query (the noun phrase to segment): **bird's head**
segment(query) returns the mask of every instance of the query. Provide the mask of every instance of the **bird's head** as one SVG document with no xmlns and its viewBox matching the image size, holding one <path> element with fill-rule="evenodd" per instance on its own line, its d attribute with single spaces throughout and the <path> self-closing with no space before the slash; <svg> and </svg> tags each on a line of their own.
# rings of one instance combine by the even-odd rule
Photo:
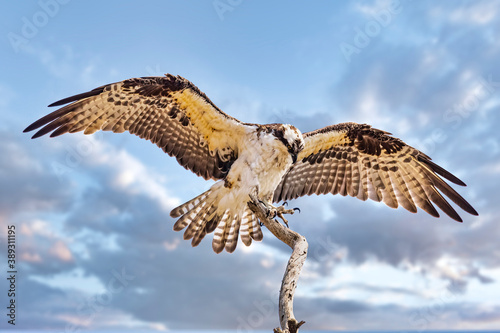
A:
<svg viewBox="0 0 500 333">
<path fill-rule="evenodd" d="M 291 125 L 287 124 L 280 124 L 274 131 L 274 135 L 283 143 L 287 150 L 290 154 L 294 163 L 296 162 L 298 154 L 304 149 L 304 142 L 302 134 L 297 128 Z"/>
</svg>

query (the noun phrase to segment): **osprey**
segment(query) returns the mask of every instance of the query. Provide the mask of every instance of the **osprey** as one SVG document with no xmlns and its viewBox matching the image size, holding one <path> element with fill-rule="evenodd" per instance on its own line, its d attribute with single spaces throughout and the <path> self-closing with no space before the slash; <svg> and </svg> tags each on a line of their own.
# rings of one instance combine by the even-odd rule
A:
<svg viewBox="0 0 500 333">
<path fill-rule="evenodd" d="M 32 138 L 36 138 L 51 132 L 51 137 L 82 131 L 87 134 L 102 130 L 118 133 L 126 131 L 151 141 L 169 155 L 175 157 L 183 167 L 206 179 L 219 180 L 207 191 L 172 210 L 170 215 L 178 219 L 173 227 L 177 232 L 185 228 L 184 239 L 191 239 L 192 245 L 197 246 L 205 235 L 215 231 L 212 246 L 215 253 L 235 251 L 239 235 L 244 244 L 249 246 L 253 240 L 260 241 L 263 237 L 258 219 L 248 206 L 251 195 L 259 199 L 267 208 L 268 216 L 279 216 L 286 222 L 282 214 L 294 212 L 271 204 L 307 195 L 333 193 L 382 202 L 395 209 L 400 205 L 414 214 L 419 207 L 434 217 L 440 217 L 433 203 L 454 220 L 462 222 L 461 218 L 445 198 L 443 194 L 468 213 L 478 215 L 473 207 L 440 177 L 465 187 L 461 180 L 431 161 L 430 157 L 387 133 L 365 124 L 345 123 L 330 126 L 303 134 L 294 126 L 286 124 L 270 124 L 264 125 L 244 123 L 224 113 L 191 82 L 181 77 L 168 74 L 163 77 L 150 77 L 134 78 L 102 86 L 87 92 L 63 99 L 48 106 L 59 106 L 68 104 L 36 121 L 23 131 L 27 132 L 40 128 Z"/>
</svg>

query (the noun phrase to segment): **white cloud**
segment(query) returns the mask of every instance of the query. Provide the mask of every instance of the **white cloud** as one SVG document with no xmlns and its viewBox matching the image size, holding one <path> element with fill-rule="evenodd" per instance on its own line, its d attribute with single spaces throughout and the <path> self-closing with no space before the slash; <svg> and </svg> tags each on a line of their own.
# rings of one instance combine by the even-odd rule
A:
<svg viewBox="0 0 500 333">
<path fill-rule="evenodd" d="M 359 12 L 371 18 L 382 10 L 389 8 L 389 7 L 395 3 L 398 3 L 398 1 L 390 0 L 377 0 L 369 3 L 366 2 L 362 3 L 361 2 L 355 3 L 354 8 Z"/>
<path fill-rule="evenodd" d="M 168 251 L 172 251 L 178 248 L 179 244 L 180 244 L 181 240 L 180 238 L 177 238 L 172 241 L 167 241 L 163 242 L 163 244 L 164 248 Z"/>
<path fill-rule="evenodd" d="M 70 136 L 68 144 L 72 146 L 75 156 L 76 165 L 66 165 L 74 168 L 80 165 L 90 168 L 102 168 L 108 179 L 108 185 L 120 191 L 123 191 L 131 195 L 143 194 L 155 201 L 167 212 L 181 203 L 180 199 L 170 194 L 164 185 L 167 179 L 164 175 L 154 172 L 123 148 L 118 148 L 106 142 L 101 135 L 84 135 L 79 134 Z"/>
<path fill-rule="evenodd" d="M 25 253 L 21 253 L 21 260 L 22 260 L 29 263 L 38 263 L 42 262 L 42 260 L 41 256 L 37 253 L 23 252 Z"/>
<path fill-rule="evenodd" d="M 71 252 L 68 247 L 63 241 L 59 240 L 54 243 L 53 244 L 49 249 L 48 252 L 53 256 L 62 261 L 66 261 L 69 262 L 73 260 L 73 256 Z"/>
<path fill-rule="evenodd" d="M 498 4 L 494 1 L 476 1 L 471 3 L 461 6 L 446 14 L 450 21 L 458 24 L 469 23 L 479 25 L 484 25 L 488 24 L 497 17 L 498 8 Z"/>
<path fill-rule="evenodd" d="M 87 274 L 81 268 L 78 268 L 67 271 L 58 273 L 51 276 L 37 276 L 31 275 L 29 278 L 50 287 L 68 291 L 69 290 L 75 290 L 83 294 L 88 296 L 105 292 L 105 286 L 96 276 Z"/>
</svg>

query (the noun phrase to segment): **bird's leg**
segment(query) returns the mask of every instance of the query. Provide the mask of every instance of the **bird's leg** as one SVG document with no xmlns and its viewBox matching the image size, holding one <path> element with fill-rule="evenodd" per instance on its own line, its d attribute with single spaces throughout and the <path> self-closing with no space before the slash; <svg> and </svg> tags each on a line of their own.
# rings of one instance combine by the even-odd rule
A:
<svg viewBox="0 0 500 333">
<path fill-rule="evenodd" d="M 288 209 L 285 208 L 285 202 L 283 205 L 276 207 L 271 204 L 270 203 L 265 201 L 259 200 L 259 203 L 263 205 L 264 210 L 266 213 L 266 217 L 274 219 L 275 217 L 279 217 L 288 228 L 288 221 L 284 216 L 284 214 L 294 214 L 297 209 L 300 213 L 300 208 Z"/>
<path fill-rule="evenodd" d="M 249 196 L 254 203 L 258 202 L 262 211 L 265 212 L 267 218 L 273 219 L 278 216 L 288 228 L 288 220 L 284 216 L 284 214 L 294 214 L 297 209 L 300 213 L 300 208 L 286 209 L 285 206 L 289 204 L 285 201 L 281 206 L 276 207 L 271 204 L 271 199 L 263 200 L 259 199 L 258 192 L 259 192 L 257 186 Z M 262 222 L 260 224 L 262 227 Z"/>
<path fill-rule="evenodd" d="M 275 213 L 277 217 L 281 218 L 283 222 L 286 226 L 287 228 L 289 227 L 288 222 L 288 221 L 284 216 L 284 214 L 294 214 L 295 210 L 296 209 L 286 209 L 284 203 L 283 205 L 276 207 L 276 211 Z"/>
<path fill-rule="evenodd" d="M 291 215 L 295 213 L 295 211 L 299 211 L 300 214 L 300 209 L 296 207 L 297 208 L 289 209 L 285 209 L 285 204 L 287 204 L 285 201 L 284 204 L 282 206 L 276 207 L 276 215 L 283 220 L 284 224 L 288 227 L 288 220 L 286 220 L 283 214 L 289 214 Z"/>
</svg>

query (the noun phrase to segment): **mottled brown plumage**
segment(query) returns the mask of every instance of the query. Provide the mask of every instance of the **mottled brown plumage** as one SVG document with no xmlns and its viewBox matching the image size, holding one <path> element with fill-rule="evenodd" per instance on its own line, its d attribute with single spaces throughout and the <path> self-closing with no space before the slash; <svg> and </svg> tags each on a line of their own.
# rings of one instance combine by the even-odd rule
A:
<svg viewBox="0 0 500 333">
<path fill-rule="evenodd" d="M 52 104 L 49 106 L 58 106 L 73 102 L 38 120 L 26 128 L 25 132 L 41 128 L 32 138 L 36 138 L 51 132 L 51 137 L 82 131 L 86 134 L 91 134 L 100 129 L 117 133 L 127 131 L 154 143 L 170 156 L 174 156 L 183 167 L 206 179 L 222 179 L 227 173 L 232 163 L 239 155 L 230 137 L 213 136 L 212 132 L 220 130 L 231 130 L 231 125 L 239 124 L 240 122 L 224 113 L 213 104 L 199 89 L 186 79 L 168 74 L 164 77 L 151 77 L 135 78 L 99 87 L 91 91 L 66 98 Z M 188 93 L 190 98 L 199 98 L 199 108 L 191 107 L 188 113 L 181 98 L 183 93 Z"/>
<path fill-rule="evenodd" d="M 304 134 L 305 148 L 298 156 L 298 160 L 283 178 L 274 195 L 274 202 L 293 199 L 304 195 L 332 193 L 356 197 L 362 200 L 371 199 L 377 201 L 382 201 L 392 208 L 397 208 L 399 204 L 411 212 L 416 212 L 418 206 L 436 218 L 440 215 L 431 203 L 434 203 L 450 217 L 461 222 L 461 218 L 439 191 L 446 195 L 456 204 L 467 212 L 477 216 L 477 213 L 471 205 L 438 176 L 439 175 L 458 185 L 466 186 L 462 181 L 431 161 L 429 157 L 416 149 L 407 145 L 399 139 L 392 137 L 390 133 L 373 128 L 367 124 L 343 123 Z"/>
<path fill-rule="evenodd" d="M 302 135 L 296 127 L 284 124 L 271 124 L 263 125 L 243 123 L 221 111 L 210 99 L 188 80 L 168 74 L 164 77 L 151 77 L 135 78 L 102 86 L 87 92 L 63 99 L 49 106 L 63 106 L 26 127 L 25 132 L 38 129 L 33 139 L 49 133 L 51 137 L 82 131 L 88 135 L 100 129 L 120 133 L 126 131 L 153 142 L 187 169 L 204 178 L 218 180 L 208 191 L 172 210 L 171 217 L 179 218 L 174 225 L 176 232 L 185 229 L 184 238 L 191 240 L 193 246 L 198 245 L 205 235 L 214 232 L 212 246 L 215 252 L 234 251 L 239 237 L 246 246 L 262 239 L 262 232 L 256 216 L 248 207 L 249 194 L 255 195 L 266 204 L 292 199 L 305 195 L 329 193 L 381 201 L 394 208 L 400 205 L 411 212 L 416 212 L 418 206 L 436 218 L 440 216 L 433 203 L 455 220 L 463 221 L 444 196 L 470 214 L 477 215 L 473 207 L 440 177 L 463 186 L 463 182 L 431 161 L 429 157 L 386 132 L 365 125 L 347 123 L 330 126 Z"/>
</svg>

